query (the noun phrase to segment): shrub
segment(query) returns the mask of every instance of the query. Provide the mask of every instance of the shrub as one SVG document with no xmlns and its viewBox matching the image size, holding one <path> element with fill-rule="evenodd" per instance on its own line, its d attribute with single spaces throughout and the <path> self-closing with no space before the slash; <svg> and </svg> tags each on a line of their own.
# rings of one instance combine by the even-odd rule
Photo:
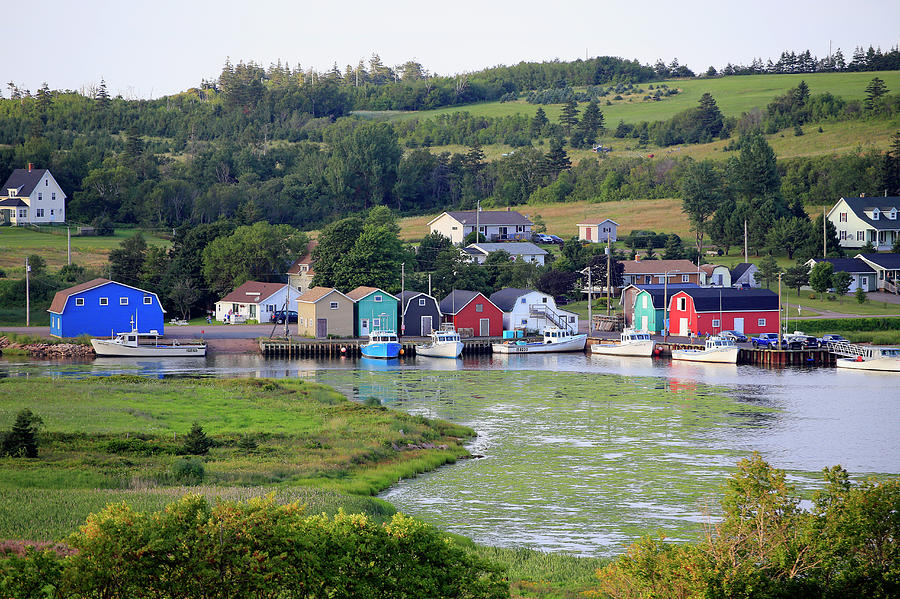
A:
<svg viewBox="0 0 900 599">
<path fill-rule="evenodd" d="M 205 475 L 205 467 L 201 460 L 197 458 L 178 458 L 172 465 L 171 470 L 173 478 L 180 483 L 192 485 L 199 484 L 203 479 Z"/>
<path fill-rule="evenodd" d="M 43 423 L 41 418 L 26 408 L 19 412 L 11 429 L 3 434 L 0 440 L 0 455 L 15 457 L 37 458 L 38 454 L 38 432 Z"/>
<path fill-rule="evenodd" d="M 184 440 L 183 449 L 184 453 L 192 455 L 205 455 L 214 444 L 212 440 L 205 433 L 199 423 L 194 422 L 190 431 Z"/>
</svg>

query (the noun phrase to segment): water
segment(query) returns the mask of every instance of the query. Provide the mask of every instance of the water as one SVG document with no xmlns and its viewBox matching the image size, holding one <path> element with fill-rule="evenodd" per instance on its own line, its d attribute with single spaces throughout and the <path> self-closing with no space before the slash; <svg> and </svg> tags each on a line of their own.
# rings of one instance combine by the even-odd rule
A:
<svg viewBox="0 0 900 599">
<path fill-rule="evenodd" d="M 469 451 L 482 456 L 395 485 L 382 495 L 404 512 L 490 545 L 531 547 L 589 555 L 613 555 L 640 535 L 663 530 L 673 539 L 692 539 L 715 511 L 721 488 L 738 460 L 757 450 L 774 466 L 785 469 L 803 490 L 818 486 L 821 468 L 839 463 L 855 475 L 900 474 L 900 376 L 827 369 L 765 370 L 750 366 L 709 365 L 567 354 L 495 356 L 453 361 L 423 358 L 389 362 L 374 360 L 269 360 L 249 355 L 216 355 L 203 359 L 134 360 L 110 358 L 81 363 L 0 360 L 0 376 L 44 376 L 77 377 L 125 372 L 156 376 L 231 376 L 306 377 L 334 386 L 355 400 L 374 396 L 396 409 L 466 424 L 478 431 Z"/>
</svg>

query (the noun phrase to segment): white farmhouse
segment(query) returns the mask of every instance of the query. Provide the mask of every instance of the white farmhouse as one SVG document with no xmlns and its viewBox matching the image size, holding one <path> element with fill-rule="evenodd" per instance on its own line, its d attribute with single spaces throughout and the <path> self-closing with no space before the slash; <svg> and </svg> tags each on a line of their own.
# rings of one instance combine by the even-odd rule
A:
<svg viewBox="0 0 900 599">
<path fill-rule="evenodd" d="M 554 298 L 547 294 L 531 289 L 506 288 L 492 294 L 489 299 L 502 310 L 504 330 L 525 329 L 530 332 L 541 332 L 548 327 L 556 327 L 577 333 L 579 324 L 578 315 L 574 313 L 558 308 Z"/>
<path fill-rule="evenodd" d="M 67 197 L 48 169 L 35 169 L 30 162 L 27 169 L 15 169 L 0 190 L 0 220 L 14 225 L 29 224 L 61 224 L 65 222 L 65 201 Z"/>
<path fill-rule="evenodd" d="M 840 245 L 847 248 L 860 248 L 868 242 L 872 243 L 878 251 L 890 250 L 900 235 L 900 220 L 897 215 L 900 211 L 900 197 L 868 197 L 862 196 L 857 198 L 841 198 L 829 212 L 827 216 L 829 220 L 836 228 Z"/>
<path fill-rule="evenodd" d="M 455 244 L 460 245 L 468 234 L 474 232 L 477 224 L 486 241 L 531 240 L 533 222 L 525 216 L 515 211 L 459 211 L 457 212 L 444 212 L 428 223 L 431 232 L 437 232 L 451 240 Z"/>
<path fill-rule="evenodd" d="M 274 283 L 251 281 L 247 281 L 215 303 L 215 317 L 218 321 L 231 323 L 252 320 L 262 323 L 269 323 L 274 312 L 284 310 L 295 310 L 296 301 L 301 295 L 298 290 L 284 283 Z"/>
<path fill-rule="evenodd" d="M 463 249 L 464 255 L 479 264 L 484 263 L 490 253 L 498 251 L 504 251 L 510 254 L 512 261 L 521 261 L 534 263 L 540 265 L 544 265 L 545 257 L 549 252 L 530 242 L 507 242 L 505 243 L 487 243 L 471 244 Z"/>
</svg>

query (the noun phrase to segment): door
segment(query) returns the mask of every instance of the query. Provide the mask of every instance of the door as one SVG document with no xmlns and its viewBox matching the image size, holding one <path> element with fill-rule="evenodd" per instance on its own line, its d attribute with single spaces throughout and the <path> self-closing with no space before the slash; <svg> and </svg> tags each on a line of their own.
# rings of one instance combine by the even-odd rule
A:
<svg viewBox="0 0 900 599">
<path fill-rule="evenodd" d="M 421 316 L 421 330 L 420 335 L 425 336 L 430 335 L 433 331 L 433 322 L 432 324 L 433 317 L 429 315 L 427 316 Z"/>
<path fill-rule="evenodd" d="M 317 338 L 323 338 L 327 337 L 327 319 L 323 318 L 318 318 L 316 321 L 316 334 Z"/>
<path fill-rule="evenodd" d="M 735 318 L 734 321 L 734 330 L 739 331 L 737 332 L 743 333 L 744 331 L 744 318 Z"/>
<path fill-rule="evenodd" d="M 360 336 L 364 336 L 368 335 L 369 331 L 369 320 L 367 319 L 362 319 L 360 325 Z"/>
<path fill-rule="evenodd" d="M 867 291 L 869 290 L 869 286 L 868 282 L 869 278 L 868 276 L 861 276 L 860 278 L 861 284 L 863 291 Z"/>
<path fill-rule="evenodd" d="M 592 234 L 591 236 L 592 231 L 592 227 L 586 227 L 586 240 L 591 241 L 591 240 Z"/>
<path fill-rule="evenodd" d="M 479 336 L 486 337 L 490 336 L 490 319 L 486 318 L 482 318 L 480 321 L 479 332 Z"/>
<path fill-rule="evenodd" d="M 689 319 L 687 318 L 680 318 L 679 323 L 679 331 L 678 336 L 687 336 L 689 329 L 688 323 Z"/>
<path fill-rule="evenodd" d="M 249 318 L 252 319 L 256 319 L 256 312 L 257 306 L 254 304 L 250 304 L 249 307 Z"/>
<path fill-rule="evenodd" d="M 644 314 L 641 318 L 642 322 L 640 329 L 641 330 L 645 331 L 649 330 L 648 325 L 648 316 Z"/>
</svg>

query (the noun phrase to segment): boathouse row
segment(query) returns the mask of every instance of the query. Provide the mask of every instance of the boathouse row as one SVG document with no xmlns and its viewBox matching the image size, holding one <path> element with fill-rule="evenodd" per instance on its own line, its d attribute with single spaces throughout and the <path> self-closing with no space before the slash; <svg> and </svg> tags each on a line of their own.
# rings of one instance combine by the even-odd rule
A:
<svg viewBox="0 0 900 599">
<path fill-rule="evenodd" d="M 780 308 L 777 294 L 769 290 L 760 289 L 704 288 L 689 288 L 680 290 L 673 294 L 669 302 L 670 335 L 686 336 L 690 333 L 702 335 L 719 333 L 724 330 L 736 330 L 746 334 L 777 333 L 780 327 Z"/>
<path fill-rule="evenodd" d="M 99 278 L 56 292 L 48 311 L 51 316 L 50 334 L 56 337 L 76 337 L 82 335 L 103 336 L 132 330 L 132 322 L 140 333 L 164 335 L 164 311 L 155 293 L 103 278 Z"/>
</svg>

